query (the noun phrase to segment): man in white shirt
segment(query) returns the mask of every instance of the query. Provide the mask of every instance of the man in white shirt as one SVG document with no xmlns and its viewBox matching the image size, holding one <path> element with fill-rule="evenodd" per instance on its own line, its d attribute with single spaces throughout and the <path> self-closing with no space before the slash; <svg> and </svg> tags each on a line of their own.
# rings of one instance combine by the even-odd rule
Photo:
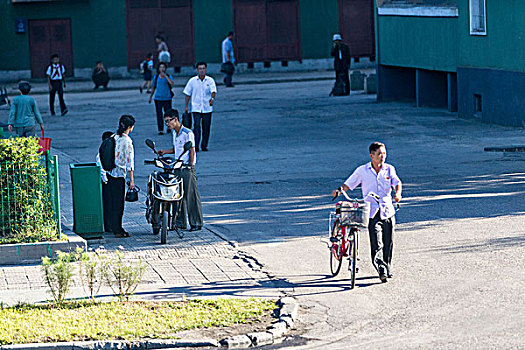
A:
<svg viewBox="0 0 525 350">
<path fill-rule="evenodd" d="M 401 199 L 402 185 L 394 167 L 386 163 L 386 148 L 384 144 L 379 142 L 374 142 L 369 147 L 371 162 L 357 168 L 338 190 L 333 191 L 333 196 L 339 195 L 341 190 L 352 190 L 361 184 L 363 197 L 365 197 L 371 192 L 376 193 L 379 197 L 379 202 L 371 198 L 366 198 L 370 205 L 370 219 L 368 228 L 369 232 L 372 260 L 374 266 L 378 272 L 382 283 L 387 282 L 387 278 L 392 278 L 391 267 L 393 244 L 393 235 L 395 223 L 395 209 L 392 203 L 392 198 L 391 193 L 393 188 L 395 192 L 394 199 L 398 203 Z"/>
<path fill-rule="evenodd" d="M 196 65 L 198 75 L 189 79 L 183 91 L 186 96 L 185 99 L 185 107 L 184 111 L 188 113 L 188 105 L 191 98 L 191 110 L 194 121 L 195 147 L 195 151 L 199 152 L 199 142 L 201 147 L 202 151 L 208 151 L 208 144 L 211 126 L 211 120 L 214 102 L 217 89 L 214 79 L 206 75 L 207 65 L 205 62 L 198 62 Z M 201 135 L 201 120 L 202 122 L 202 143 L 200 143 Z"/>
<path fill-rule="evenodd" d="M 51 116 L 55 115 L 54 105 L 56 93 L 58 92 L 61 111 L 62 116 L 66 115 L 68 111 L 67 107 L 64 101 L 63 90 L 66 86 L 65 77 L 65 68 L 60 62 L 59 57 L 56 53 L 51 56 L 51 63 L 48 67 L 46 73 L 48 81 L 48 85 L 50 94 L 49 99 Z"/>
<path fill-rule="evenodd" d="M 158 153 L 161 156 L 165 154 L 173 154 L 177 160 L 184 152 L 184 144 L 189 141 L 193 144 L 190 150 L 182 156 L 183 166 L 181 169 L 180 174 L 183 180 L 184 195 L 182 205 L 179 212 L 176 225 L 181 228 L 187 228 L 186 217 L 186 213 L 190 223 L 190 231 L 196 231 L 201 230 L 203 223 L 202 208 L 201 199 L 197 184 L 196 167 L 195 141 L 193 132 L 181 124 L 178 111 L 170 108 L 164 115 L 165 124 L 172 130 L 173 144 L 173 148 L 169 149 L 159 150 Z"/>
</svg>

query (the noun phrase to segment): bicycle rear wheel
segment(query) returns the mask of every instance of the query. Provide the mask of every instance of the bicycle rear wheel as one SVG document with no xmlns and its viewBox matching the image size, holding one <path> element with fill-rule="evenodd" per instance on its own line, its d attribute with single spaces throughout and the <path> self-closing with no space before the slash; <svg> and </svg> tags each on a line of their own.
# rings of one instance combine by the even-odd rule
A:
<svg viewBox="0 0 525 350">
<path fill-rule="evenodd" d="M 337 219 L 334 223 L 332 230 L 332 237 L 338 238 L 337 242 L 332 242 L 330 253 L 330 264 L 332 276 L 335 277 L 339 272 L 341 268 L 343 259 L 344 252 L 343 245 L 343 229 L 346 229 L 346 227 L 341 227 L 339 222 Z"/>
<path fill-rule="evenodd" d="M 355 229 L 352 229 L 349 236 L 349 266 L 350 278 L 351 288 L 352 290 L 355 286 L 356 274 L 357 270 L 356 266 L 357 262 L 357 244 L 356 237 L 357 233 Z"/>
</svg>

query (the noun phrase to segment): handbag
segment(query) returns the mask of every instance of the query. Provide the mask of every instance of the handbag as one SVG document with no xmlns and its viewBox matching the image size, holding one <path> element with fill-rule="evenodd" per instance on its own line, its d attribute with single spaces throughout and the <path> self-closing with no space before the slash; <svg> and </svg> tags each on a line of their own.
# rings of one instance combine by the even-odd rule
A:
<svg viewBox="0 0 525 350">
<path fill-rule="evenodd" d="M 222 72 L 229 75 L 234 73 L 235 69 L 235 68 L 232 62 L 228 61 L 223 63 L 222 62 L 221 68 L 221 72 Z"/>
<path fill-rule="evenodd" d="M 139 198 L 138 193 L 140 192 L 140 188 L 137 186 L 136 186 L 132 189 L 128 187 L 128 189 L 125 196 L 125 201 L 130 202 L 135 202 L 139 200 Z M 128 181 L 128 185 L 129 187 L 129 183 Z"/>
<path fill-rule="evenodd" d="M 192 128 L 192 120 L 191 113 L 187 112 L 184 112 L 182 115 L 182 122 L 183 126 L 184 126 L 190 129 Z"/>
</svg>

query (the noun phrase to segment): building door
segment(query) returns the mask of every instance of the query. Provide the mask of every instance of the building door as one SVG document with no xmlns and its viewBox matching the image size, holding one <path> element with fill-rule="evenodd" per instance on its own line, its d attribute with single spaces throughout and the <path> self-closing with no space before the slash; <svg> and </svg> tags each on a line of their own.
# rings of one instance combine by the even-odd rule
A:
<svg viewBox="0 0 525 350">
<path fill-rule="evenodd" d="M 50 20 L 29 20 L 29 39 L 30 53 L 31 75 L 34 78 L 44 78 L 47 68 L 50 63 L 50 56 L 53 54 L 58 54 L 61 62 L 64 66 L 66 70 L 66 76 L 73 76 L 74 71 L 71 32 L 71 24 L 70 19 L 52 19 Z"/>
<path fill-rule="evenodd" d="M 253 62 L 287 60 L 301 60 L 299 21 L 299 0 L 234 0 L 234 23 L 236 55 L 239 62 Z"/>
<path fill-rule="evenodd" d="M 349 44 L 350 52 L 352 57 L 375 57 L 375 41 L 374 26 L 373 1 L 367 0 L 339 0 L 339 29 L 345 43 Z"/>
<path fill-rule="evenodd" d="M 191 0 L 126 0 L 128 39 L 128 68 L 133 69 L 139 68 L 139 65 L 148 53 L 152 53 L 156 56 L 156 46 L 154 38 L 158 34 L 162 35 L 165 39 L 171 55 L 171 66 L 179 67 L 184 66 L 193 65 L 195 60 L 195 55 L 193 33 L 193 13 Z"/>
</svg>

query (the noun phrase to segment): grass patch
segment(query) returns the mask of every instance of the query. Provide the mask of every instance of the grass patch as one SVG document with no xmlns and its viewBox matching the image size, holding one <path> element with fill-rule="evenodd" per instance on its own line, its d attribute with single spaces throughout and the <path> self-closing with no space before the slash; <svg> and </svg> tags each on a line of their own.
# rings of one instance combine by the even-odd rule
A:
<svg viewBox="0 0 525 350">
<path fill-rule="evenodd" d="M 0 344 L 10 344 L 114 339 L 133 340 L 144 338 L 171 338 L 177 331 L 218 326 L 230 326 L 234 324 L 251 322 L 262 318 L 276 308 L 275 302 L 269 299 L 246 299 L 191 300 L 180 302 L 114 302 L 93 304 L 85 302 L 66 303 L 59 307 L 52 305 L 22 305 L 0 308 Z"/>
</svg>

